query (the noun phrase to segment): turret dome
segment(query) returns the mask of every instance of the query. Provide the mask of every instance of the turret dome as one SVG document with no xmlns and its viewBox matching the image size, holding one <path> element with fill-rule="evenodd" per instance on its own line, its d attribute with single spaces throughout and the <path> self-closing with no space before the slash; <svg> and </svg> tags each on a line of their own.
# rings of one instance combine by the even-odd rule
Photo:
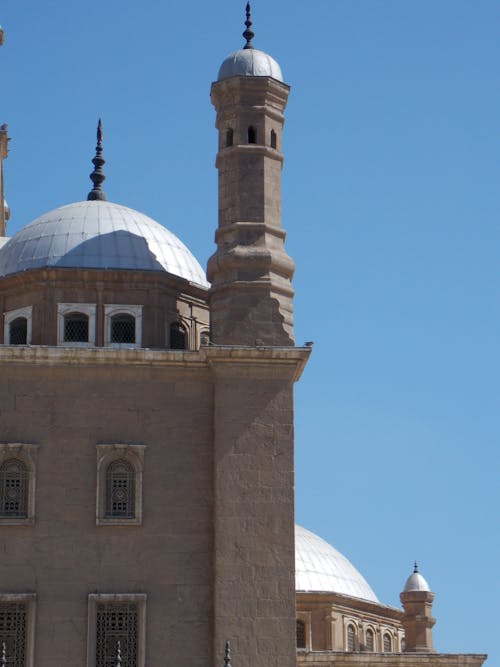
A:
<svg viewBox="0 0 500 667">
<path fill-rule="evenodd" d="M 415 567 L 413 572 L 406 582 L 403 591 L 404 593 L 408 592 L 419 591 L 430 592 L 430 588 L 429 585 L 423 576 L 419 573 L 417 564 L 415 562 Z"/>
<path fill-rule="evenodd" d="M 264 52 L 253 48 L 249 49 L 240 49 L 230 54 L 223 62 L 219 70 L 218 77 L 218 81 L 237 76 L 254 76 L 261 77 L 268 76 L 283 82 L 283 77 L 280 66 L 271 56 Z"/>
<path fill-rule="evenodd" d="M 246 28 L 243 33 L 246 43 L 242 49 L 232 52 L 224 61 L 219 70 L 218 77 L 218 81 L 238 76 L 261 77 L 271 77 L 282 82 L 283 78 L 280 66 L 271 56 L 264 52 L 254 48 L 252 41 L 255 35 L 252 29 L 251 10 L 249 1 L 246 6 L 246 19 L 245 24 Z"/>
<path fill-rule="evenodd" d="M 150 271 L 164 271 L 202 286 L 208 286 L 204 271 L 190 251 L 175 235 L 153 219 L 139 212 L 124 206 L 101 200 L 91 201 L 87 200 L 60 207 L 41 216 L 15 234 L 0 250 L 0 277 L 36 268 L 128 269 Z"/>
</svg>

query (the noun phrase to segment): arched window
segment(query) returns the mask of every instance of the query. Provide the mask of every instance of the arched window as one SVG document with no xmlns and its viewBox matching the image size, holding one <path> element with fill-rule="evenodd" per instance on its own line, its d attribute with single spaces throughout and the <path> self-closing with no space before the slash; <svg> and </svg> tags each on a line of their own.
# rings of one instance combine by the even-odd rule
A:
<svg viewBox="0 0 500 667">
<path fill-rule="evenodd" d="M 306 626 L 304 620 L 296 619 L 296 645 L 298 649 L 306 649 Z"/>
<path fill-rule="evenodd" d="M 210 344 L 210 332 L 207 330 L 205 330 L 200 332 L 200 344 L 201 346 L 205 346 Z"/>
<path fill-rule="evenodd" d="M 256 131 L 254 127 L 249 125 L 248 130 L 248 143 L 251 144 L 256 144 L 257 142 L 256 135 Z"/>
<path fill-rule="evenodd" d="M 403 636 L 401 639 L 401 652 L 405 652 L 405 640 Z"/>
<path fill-rule="evenodd" d="M 277 147 L 277 135 L 275 131 L 273 130 L 271 130 L 270 135 L 270 142 L 271 148 L 276 149 Z"/>
<path fill-rule="evenodd" d="M 234 132 L 232 128 L 228 128 L 226 131 L 226 147 L 229 147 L 233 145 Z"/>
<path fill-rule="evenodd" d="M 27 318 L 23 317 L 19 317 L 11 321 L 9 325 L 9 345 L 27 345 L 28 327 L 28 322 Z"/>
<path fill-rule="evenodd" d="M 121 313 L 111 317 L 111 342 L 117 344 L 135 344 L 136 340 L 135 325 L 135 319 L 131 314 Z"/>
<path fill-rule="evenodd" d="M 29 473 L 25 464 L 21 461 L 17 459 L 7 459 L 0 467 L 0 517 L 26 518 L 28 515 L 28 499 Z"/>
<path fill-rule="evenodd" d="M 349 652 L 353 652 L 355 651 L 356 639 L 356 634 L 355 629 L 353 625 L 349 624 L 347 627 L 347 651 Z"/>
<path fill-rule="evenodd" d="M 73 312 L 64 316 L 64 342 L 83 342 L 87 343 L 89 340 L 89 319 L 87 315 L 77 312 Z"/>
<path fill-rule="evenodd" d="M 388 652 L 392 652 L 392 641 L 391 637 L 388 633 L 384 633 L 383 638 L 383 651 L 387 653 Z"/>
<path fill-rule="evenodd" d="M 186 333 L 184 329 L 178 322 L 173 322 L 170 327 L 170 348 L 176 350 L 186 350 Z"/>
<path fill-rule="evenodd" d="M 369 627 L 366 631 L 366 651 L 369 652 L 374 652 L 374 634 L 373 632 Z"/>
<path fill-rule="evenodd" d="M 127 461 L 120 459 L 109 464 L 106 470 L 106 509 L 105 516 L 110 518 L 112 517 L 131 518 L 135 516 L 135 472 L 133 466 Z"/>
</svg>

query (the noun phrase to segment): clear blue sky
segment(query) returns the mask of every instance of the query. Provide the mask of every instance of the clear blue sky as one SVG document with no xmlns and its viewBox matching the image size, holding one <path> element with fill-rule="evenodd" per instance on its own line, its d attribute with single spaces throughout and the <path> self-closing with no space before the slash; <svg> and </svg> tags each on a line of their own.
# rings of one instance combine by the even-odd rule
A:
<svg viewBox="0 0 500 667">
<path fill-rule="evenodd" d="M 296 261 L 296 341 L 315 340 L 314 354 L 297 389 L 297 520 L 344 552 L 365 576 L 383 602 L 394 605 L 415 557 L 436 594 L 434 643 L 441 652 L 490 652 L 490 667 L 500 664 L 498 633 L 499 565 L 499 334 L 498 119 L 499 3 L 495 0 L 254 0 L 255 45 L 271 53 L 281 63 L 286 81 L 292 85 L 285 135 L 284 214 L 288 251 Z M 5 0 L 0 17 L 7 43 L 0 51 L 1 86 L 0 121 L 9 123 L 12 150 L 6 165 L 6 192 L 12 210 L 11 233 L 48 209 L 87 197 L 97 117 L 104 118 L 107 191 L 110 199 L 144 211 L 179 235 L 204 265 L 212 251 L 217 216 L 216 135 L 208 91 L 226 54 L 242 45 L 244 1 L 181 2 L 114 0 L 92 3 L 57 0 Z"/>
</svg>

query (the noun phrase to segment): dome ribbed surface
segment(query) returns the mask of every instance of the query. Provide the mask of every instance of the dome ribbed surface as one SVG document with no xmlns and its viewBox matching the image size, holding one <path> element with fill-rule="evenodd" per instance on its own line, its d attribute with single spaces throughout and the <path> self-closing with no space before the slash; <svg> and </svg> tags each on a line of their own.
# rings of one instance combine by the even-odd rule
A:
<svg viewBox="0 0 500 667">
<path fill-rule="evenodd" d="M 154 220 L 139 212 L 124 206 L 105 201 L 83 201 L 58 208 L 41 216 L 21 230 L 0 249 L 0 275 L 3 276 L 32 269 L 48 267 L 69 268 L 128 269 L 167 272 L 203 286 L 208 286 L 203 269 L 187 247 L 171 232 Z"/>
<path fill-rule="evenodd" d="M 219 70 L 218 77 L 218 81 L 237 76 L 268 76 L 283 82 L 283 76 L 279 64 L 268 54 L 259 50 L 251 48 L 252 49 L 241 49 L 230 54 L 223 62 Z"/>
<path fill-rule="evenodd" d="M 430 588 L 427 582 L 423 576 L 419 572 L 414 572 L 407 580 L 404 587 L 403 592 L 420 591 L 430 592 Z"/>
<path fill-rule="evenodd" d="M 332 592 L 377 603 L 379 602 L 374 592 L 366 581 L 349 560 L 324 540 L 315 534 L 297 525 L 295 530 L 296 584 L 296 590 L 306 592 Z"/>
</svg>

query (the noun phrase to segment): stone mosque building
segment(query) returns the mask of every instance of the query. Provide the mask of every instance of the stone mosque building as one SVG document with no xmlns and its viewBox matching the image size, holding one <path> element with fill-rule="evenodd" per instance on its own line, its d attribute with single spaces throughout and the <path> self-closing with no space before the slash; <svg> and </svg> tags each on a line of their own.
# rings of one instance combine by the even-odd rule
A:
<svg viewBox="0 0 500 667">
<path fill-rule="evenodd" d="M 286 254 L 281 216 L 281 180 L 284 113 L 290 89 L 272 57 L 254 48 L 249 5 L 243 47 L 225 58 L 211 89 L 218 133 L 219 213 L 215 250 L 205 272 L 186 246 L 167 229 L 144 214 L 107 200 L 104 190 L 102 130 L 99 123 L 91 189 L 86 199 L 46 212 L 8 240 L 3 171 L 8 145 L 7 126 L 0 128 L 1 193 L 0 242 L 0 530 L 2 537 L 0 588 L 0 664 L 15 667 L 159 667 L 171 665 L 257 667 L 383 667 L 480 667 L 487 656 L 436 654 L 432 641 L 432 592 L 416 566 L 403 589 L 402 609 L 385 606 L 348 560 L 318 536 L 294 524 L 293 465 L 293 390 L 312 350 L 294 344 L 292 299 L 293 260 Z"/>
</svg>

